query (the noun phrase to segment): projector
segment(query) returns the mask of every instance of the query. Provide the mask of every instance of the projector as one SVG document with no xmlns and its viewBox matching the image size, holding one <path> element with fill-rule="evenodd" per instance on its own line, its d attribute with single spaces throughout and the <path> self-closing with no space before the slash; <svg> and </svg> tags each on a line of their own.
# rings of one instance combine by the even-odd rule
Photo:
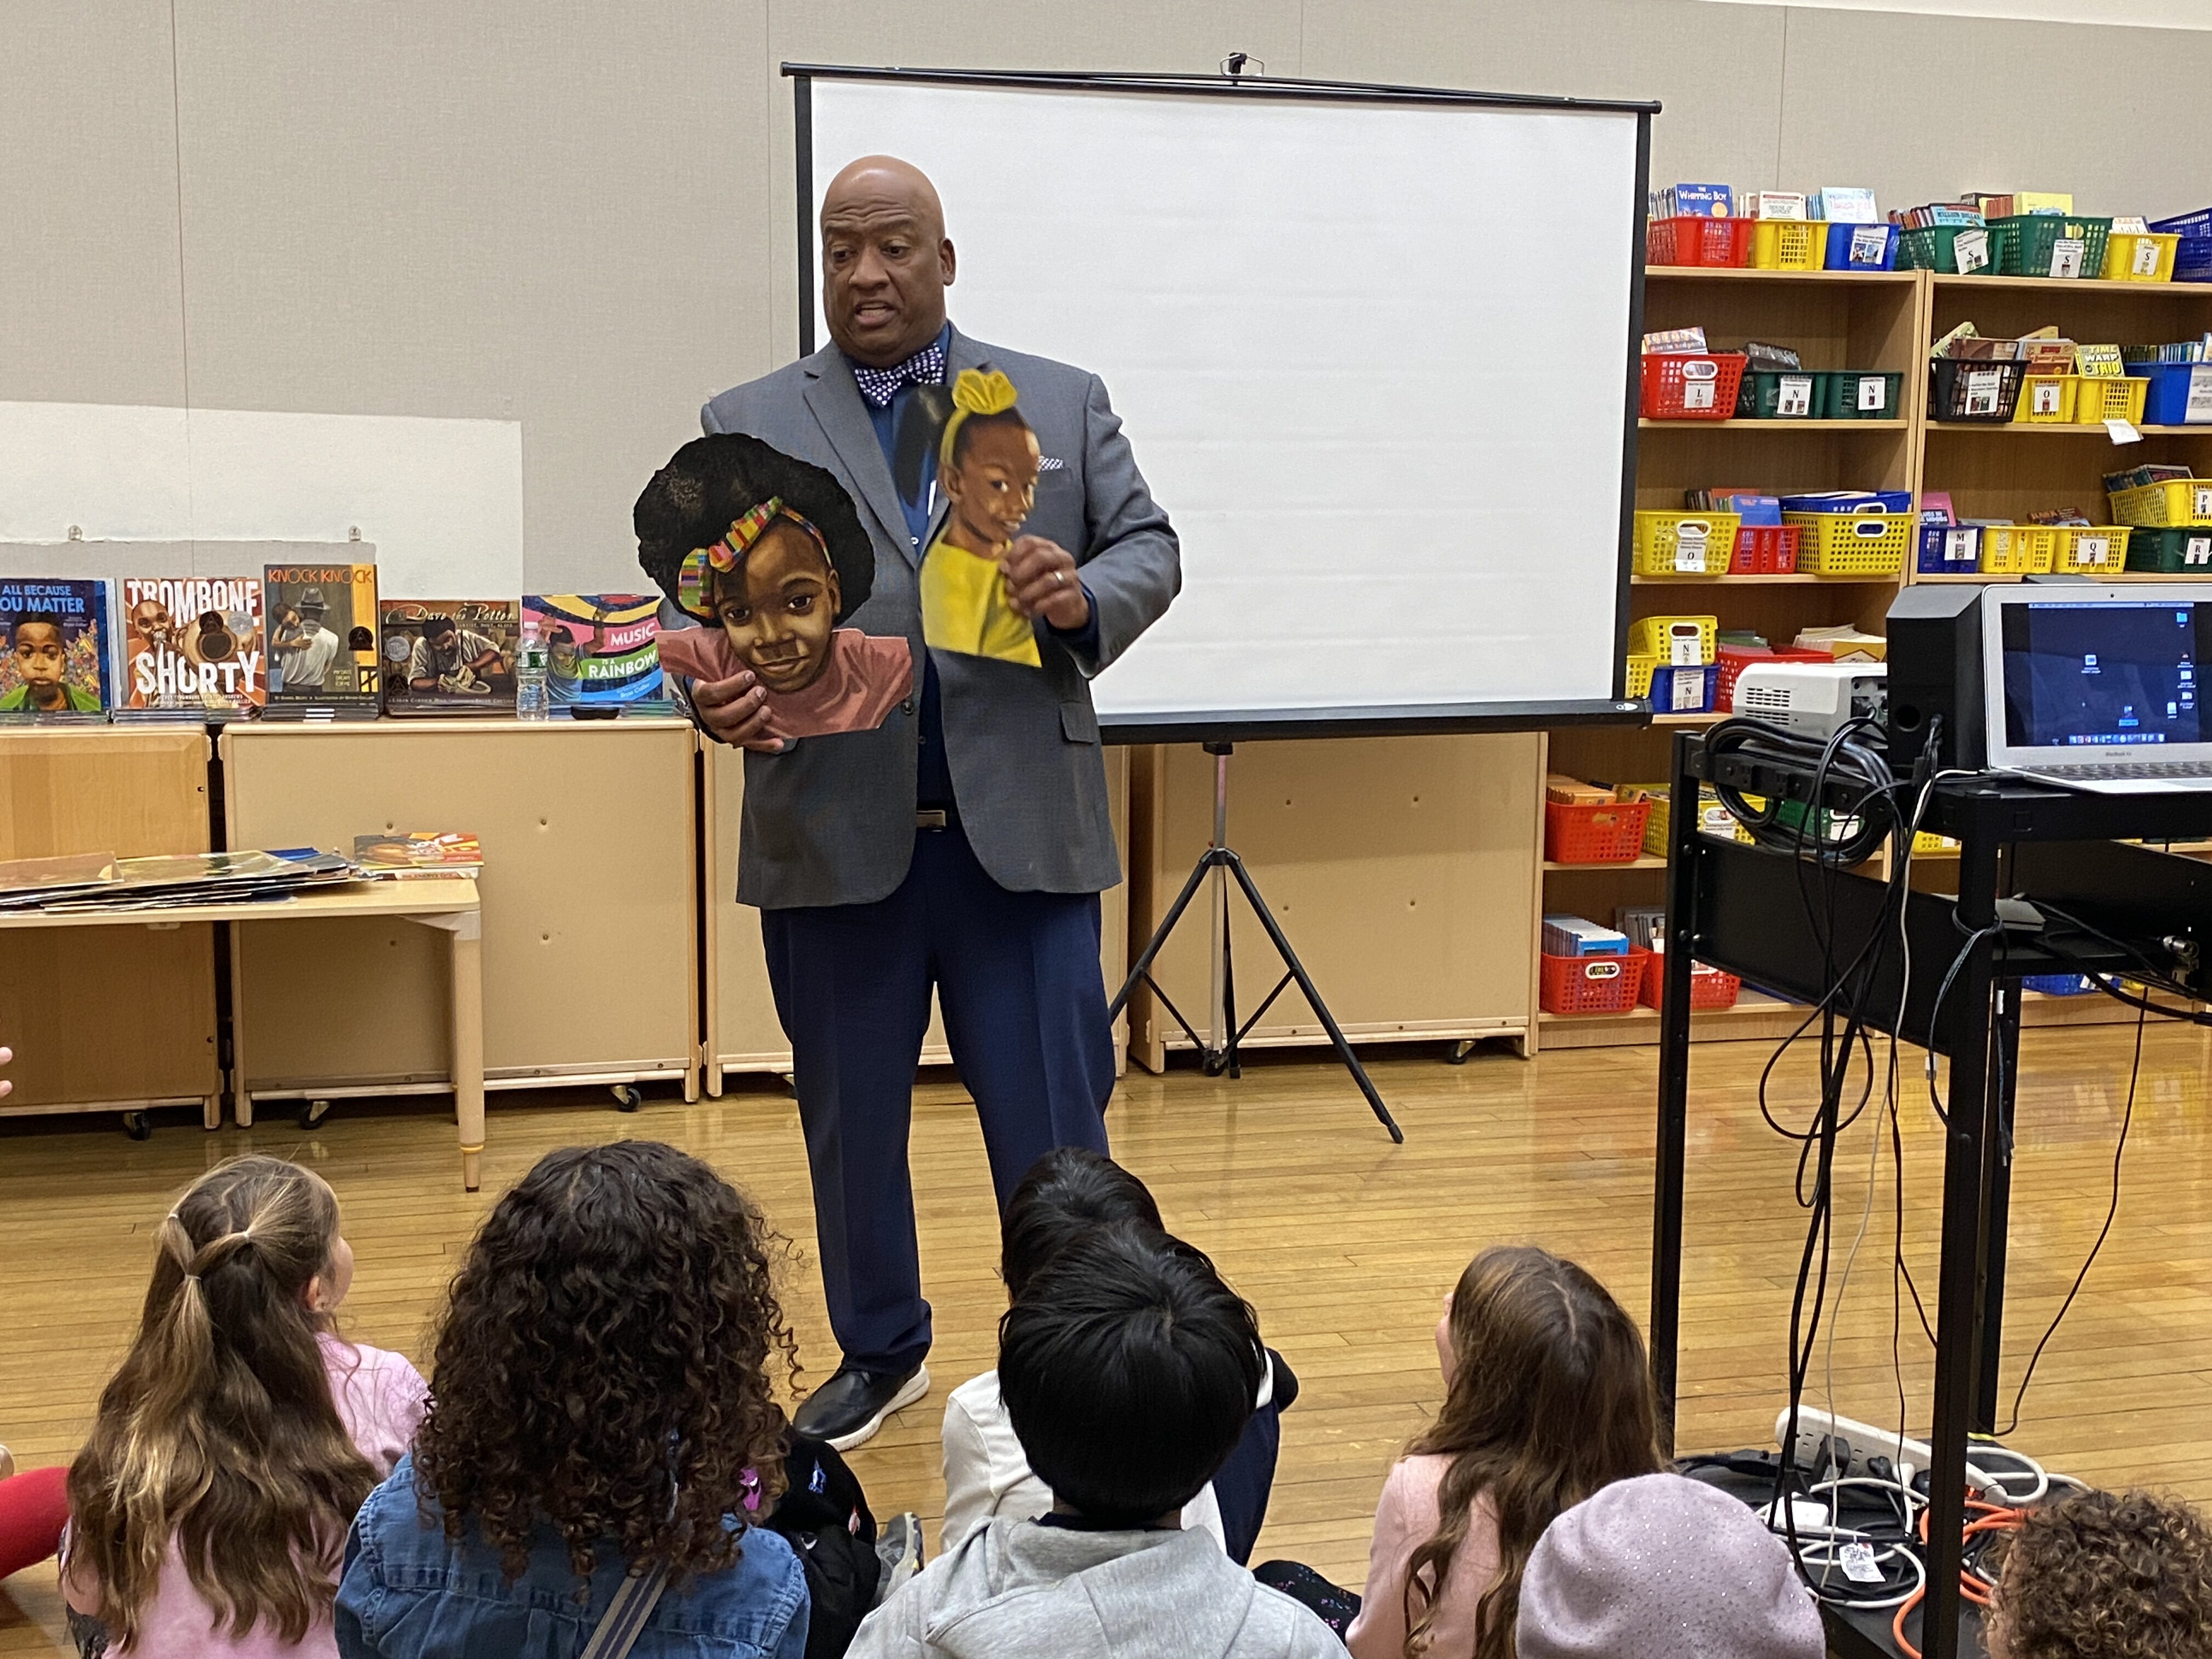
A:
<svg viewBox="0 0 2212 1659">
<path fill-rule="evenodd" d="M 1808 737 L 1825 739 L 1853 719 L 1884 720 L 1887 709 L 1887 665 L 1877 662 L 1824 662 L 1779 661 L 1752 663 L 1741 671 L 1734 684 L 1733 713 Z"/>
</svg>

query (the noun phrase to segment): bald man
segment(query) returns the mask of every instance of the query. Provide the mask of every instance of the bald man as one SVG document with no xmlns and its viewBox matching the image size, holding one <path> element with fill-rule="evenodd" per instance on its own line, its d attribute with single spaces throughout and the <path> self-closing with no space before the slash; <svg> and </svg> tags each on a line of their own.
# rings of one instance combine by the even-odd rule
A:
<svg viewBox="0 0 2212 1659">
<path fill-rule="evenodd" d="M 748 675 L 692 689 L 701 722 L 714 737 L 747 750 L 738 900 L 758 907 L 778 1014 L 792 1042 L 826 1296 L 843 1364 L 798 1413 L 796 1426 L 845 1450 L 871 1437 L 890 1412 L 927 1394 L 930 1310 L 921 1291 L 907 1147 L 915 1073 L 934 991 L 961 1079 L 975 1101 L 1000 1207 L 1035 1159 L 1060 1145 L 1106 1150 L 1103 1114 L 1113 1087 L 1113 1051 L 1099 963 L 1099 893 L 1121 880 L 1090 683 L 1165 611 L 1180 586 L 1178 542 L 1148 490 L 1100 380 L 1086 370 L 970 340 L 946 320 L 957 259 L 935 188 L 909 163 L 873 155 L 844 167 L 826 191 L 820 224 L 823 295 L 832 344 L 797 363 L 713 398 L 702 413 L 707 433 L 745 432 L 837 474 L 876 545 L 875 586 L 849 623 L 872 635 L 906 636 L 920 669 L 917 691 L 876 731 L 781 743 L 766 735 L 762 690 Z M 1002 559 L 1011 605 L 1033 628 L 1042 665 L 925 648 L 918 595 L 919 567 L 945 514 L 935 473 L 951 381 L 969 368 L 1006 374 L 1041 452 L 1033 509 Z"/>
</svg>

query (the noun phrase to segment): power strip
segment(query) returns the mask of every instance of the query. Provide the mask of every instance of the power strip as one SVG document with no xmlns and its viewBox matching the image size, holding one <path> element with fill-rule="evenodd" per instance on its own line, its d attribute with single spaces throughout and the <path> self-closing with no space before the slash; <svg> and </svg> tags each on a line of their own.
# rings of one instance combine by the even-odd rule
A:
<svg viewBox="0 0 2212 1659">
<path fill-rule="evenodd" d="M 1826 1478 L 1832 1464 L 1850 1477 L 1874 1478 L 1871 1459 L 1885 1458 L 1891 1466 L 1888 1479 L 1906 1479 L 1931 1467 L 1933 1451 L 1923 1443 L 1900 1437 L 1894 1432 L 1802 1405 L 1798 1411 L 1794 1463 L 1801 1471 L 1817 1479 Z M 2003 1485 L 1969 1462 L 1966 1471 L 1968 1483 L 1996 1501 L 2008 1501 Z M 1778 1414 L 1774 1433 L 1778 1446 L 1787 1451 L 1790 1414 L 1786 1407 Z"/>
</svg>

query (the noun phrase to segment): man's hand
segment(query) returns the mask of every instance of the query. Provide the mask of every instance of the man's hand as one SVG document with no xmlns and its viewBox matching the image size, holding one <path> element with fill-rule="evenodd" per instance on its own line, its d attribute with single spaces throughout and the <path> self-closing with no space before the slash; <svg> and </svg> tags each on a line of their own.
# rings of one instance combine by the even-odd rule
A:
<svg viewBox="0 0 2212 1659">
<path fill-rule="evenodd" d="M 769 733 L 765 691 L 756 684 L 756 677 L 748 670 L 720 681 L 694 683 L 691 692 L 693 703 L 701 721 L 711 734 L 722 742 L 766 754 L 780 753 L 785 746 L 783 741 Z"/>
<path fill-rule="evenodd" d="M 1091 620 L 1091 605 L 1078 577 L 1076 561 L 1069 552 L 1048 538 L 1027 535 L 1018 538 L 1001 562 L 1012 609 L 1026 618 L 1042 617 L 1049 626 L 1065 632 L 1082 630 Z"/>
</svg>

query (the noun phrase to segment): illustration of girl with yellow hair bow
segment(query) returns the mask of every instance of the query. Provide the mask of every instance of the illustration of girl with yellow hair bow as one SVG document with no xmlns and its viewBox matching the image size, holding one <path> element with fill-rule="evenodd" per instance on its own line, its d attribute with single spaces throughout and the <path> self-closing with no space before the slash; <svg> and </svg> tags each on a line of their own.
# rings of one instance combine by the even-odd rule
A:
<svg viewBox="0 0 2212 1659">
<path fill-rule="evenodd" d="M 938 481 L 948 504 L 944 525 L 925 556 L 919 580 L 924 640 L 933 648 L 1042 667 L 1034 623 L 1012 609 L 1001 563 L 1033 505 L 1041 459 L 1038 441 L 1016 406 L 1017 390 L 1004 373 L 962 370 L 952 390 L 953 408 L 941 438 Z"/>
</svg>

